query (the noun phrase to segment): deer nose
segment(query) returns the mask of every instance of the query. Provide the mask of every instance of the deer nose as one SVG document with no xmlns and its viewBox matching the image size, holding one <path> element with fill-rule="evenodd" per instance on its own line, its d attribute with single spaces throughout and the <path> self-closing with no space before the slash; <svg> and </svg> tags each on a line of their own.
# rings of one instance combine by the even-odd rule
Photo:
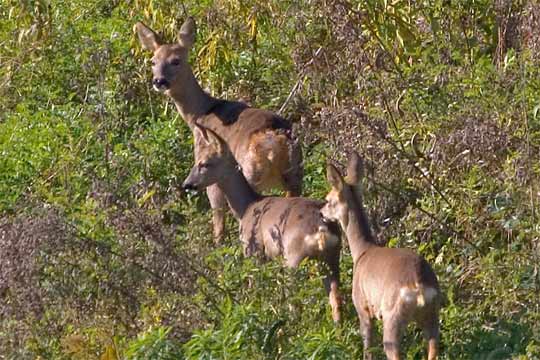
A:
<svg viewBox="0 0 540 360">
<path fill-rule="evenodd" d="M 194 183 L 188 182 L 187 181 L 182 184 L 182 188 L 185 190 L 197 190 L 197 188 Z"/>
<path fill-rule="evenodd" d="M 161 77 L 159 78 L 154 78 L 152 82 L 155 87 L 160 88 L 164 87 L 168 88 L 169 86 L 168 82 L 165 78 Z"/>
</svg>

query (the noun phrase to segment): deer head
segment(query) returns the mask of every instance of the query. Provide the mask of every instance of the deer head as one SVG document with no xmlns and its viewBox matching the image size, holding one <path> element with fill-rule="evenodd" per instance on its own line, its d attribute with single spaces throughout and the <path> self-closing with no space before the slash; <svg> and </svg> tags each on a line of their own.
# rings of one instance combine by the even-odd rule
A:
<svg viewBox="0 0 540 360">
<path fill-rule="evenodd" d="M 348 215 L 350 210 L 357 206 L 359 199 L 361 202 L 359 187 L 363 172 L 363 167 L 362 160 L 356 152 L 353 152 L 349 159 L 347 171 L 347 175 L 344 179 L 336 167 L 329 163 L 327 166 L 327 182 L 331 185 L 331 189 L 326 198 L 326 204 L 321 210 L 322 215 L 326 218 L 335 221 L 339 221 L 343 229 L 347 229 L 349 221 Z"/>
<path fill-rule="evenodd" d="M 154 89 L 160 92 L 166 92 L 172 88 L 187 82 L 194 76 L 188 62 L 188 54 L 193 45 L 195 40 L 196 28 L 195 21 L 190 17 L 185 21 L 180 30 L 179 35 L 179 42 L 176 44 L 163 44 L 158 35 L 150 28 L 141 22 L 138 22 L 135 26 L 140 42 L 145 49 L 153 52 L 153 56 L 151 60 L 153 77 L 152 83 Z"/>
<path fill-rule="evenodd" d="M 204 145 L 197 155 L 196 163 L 192 168 L 188 176 L 182 185 L 184 189 L 200 191 L 207 187 L 216 183 L 229 172 L 231 168 L 237 168 L 237 164 L 226 143 L 215 133 L 211 130 L 198 125 L 194 127 L 196 141 L 202 141 Z"/>
</svg>

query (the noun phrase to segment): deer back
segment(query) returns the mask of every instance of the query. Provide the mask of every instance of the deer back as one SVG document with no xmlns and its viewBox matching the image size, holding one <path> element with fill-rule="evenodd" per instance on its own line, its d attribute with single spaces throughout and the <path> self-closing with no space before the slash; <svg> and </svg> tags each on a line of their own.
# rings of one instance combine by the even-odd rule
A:
<svg viewBox="0 0 540 360">
<path fill-rule="evenodd" d="M 280 255 L 284 256 L 288 265 L 292 267 L 296 266 L 305 258 L 319 258 L 324 257 L 326 252 L 340 246 L 338 226 L 326 223 L 320 213 L 323 203 L 319 201 L 305 198 L 291 198 L 265 197 L 249 207 L 241 221 L 241 238 L 247 255 L 258 253 L 273 258 Z"/>
<path fill-rule="evenodd" d="M 197 120 L 198 124 L 215 132 L 227 143 L 231 151 L 235 156 L 249 147 L 249 142 L 255 134 L 267 130 L 272 130 L 290 135 L 291 126 L 289 122 L 281 117 L 269 111 L 249 107 L 245 104 L 239 102 L 223 101 L 218 101 L 217 105 L 212 107 L 209 112 Z"/>
<path fill-rule="evenodd" d="M 244 104 L 226 101 L 222 101 L 217 107 L 197 121 L 198 124 L 215 132 L 226 142 L 230 150 L 236 159 L 248 181 L 257 191 L 261 191 L 276 187 L 283 187 L 283 175 L 292 167 L 301 165 L 291 163 L 292 140 L 290 123 L 272 112 L 248 107 Z M 195 137 L 195 155 L 201 153 L 206 145 Z"/>
</svg>

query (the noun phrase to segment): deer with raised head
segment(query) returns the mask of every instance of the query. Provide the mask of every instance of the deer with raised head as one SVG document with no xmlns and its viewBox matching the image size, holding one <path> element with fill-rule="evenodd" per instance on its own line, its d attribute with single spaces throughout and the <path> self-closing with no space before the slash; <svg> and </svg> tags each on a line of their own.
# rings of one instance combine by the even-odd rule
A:
<svg viewBox="0 0 540 360">
<path fill-rule="evenodd" d="M 258 191 L 262 191 L 277 187 L 285 188 L 288 196 L 297 196 L 301 194 L 303 170 L 301 147 L 293 138 L 291 124 L 281 117 L 269 111 L 249 107 L 245 103 L 217 99 L 202 90 L 193 73 L 188 61 L 188 54 L 195 41 L 196 27 L 193 18 L 188 18 L 182 26 L 179 33 L 179 42 L 174 44 L 164 44 L 156 33 L 141 22 L 136 23 L 136 30 L 142 46 L 153 53 L 152 61 L 153 88 L 172 98 L 180 114 L 192 130 L 197 123 L 215 131 L 228 145 L 240 165 L 249 184 Z M 227 206 L 225 198 L 220 188 L 214 185 L 207 188 L 207 193 L 213 213 L 213 231 L 218 244 L 224 235 L 224 212 Z M 195 158 L 199 160 L 201 150 L 206 144 L 195 136 L 194 147 Z"/>
<path fill-rule="evenodd" d="M 423 331 L 424 338 L 428 341 L 428 360 L 436 359 L 438 354 L 439 330 L 439 314 L 441 293 L 435 273 L 425 259 L 409 249 L 388 248 L 376 245 L 363 207 L 362 192 L 360 183 L 362 178 L 362 161 L 357 153 L 353 153 L 348 162 L 347 175 L 344 179 L 339 171 L 329 163 L 327 167 L 327 180 L 332 185 L 321 213 L 328 219 L 338 221 L 346 235 L 354 263 L 352 294 L 353 302 L 359 317 L 363 342 L 364 359 L 371 359 L 370 349 L 372 340 L 373 318 L 381 319 L 383 323 L 383 340 L 384 350 L 388 359 L 400 359 L 400 343 L 403 332 L 409 322 L 415 321 Z"/>
<path fill-rule="evenodd" d="M 240 238 L 246 256 L 257 255 L 269 258 L 283 256 L 287 267 L 296 268 L 304 258 L 318 259 L 327 265 L 324 283 L 332 310 L 332 317 L 335 322 L 340 322 L 339 261 L 341 246 L 339 224 L 324 220 L 320 211 L 325 202 L 299 197 L 286 197 L 264 196 L 257 193 L 247 180 L 225 141 L 211 130 L 196 125 L 195 131 L 205 144 L 183 185 L 184 189 L 200 190 L 213 185 L 218 186 L 225 196 L 235 216 L 240 221 Z"/>
</svg>

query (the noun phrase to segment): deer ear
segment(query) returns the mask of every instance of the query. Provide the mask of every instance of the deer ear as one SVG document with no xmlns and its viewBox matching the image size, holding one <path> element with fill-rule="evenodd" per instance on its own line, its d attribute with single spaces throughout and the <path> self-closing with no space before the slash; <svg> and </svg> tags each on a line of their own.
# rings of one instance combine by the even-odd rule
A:
<svg viewBox="0 0 540 360">
<path fill-rule="evenodd" d="M 206 130 L 209 142 L 217 151 L 221 154 L 225 153 L 227 146 L 223 139 L 213 131 L 209 129 Z"/>
<path fill-rule="evenodd" d="M 193 45 L 195 41 L 196 28 L 196 24 L 193 18 L 189 17 L 182 25 L 179 33 L 179 40 L 180 44 L 189 50 Z"/>
<path fill-rule="evenodd" d="M 227 146 L 223 139 L 213 131 L 198 124 L 195 124 L 195 131 L 199 134 L 206 144 L 213 147 L 221 154 L 225 152 L 227 148 Z"/>
<path fill-rule="evenodd" d="M 363 176 L 363 163 L 362 159 L 356 151 L 353 151 L 350 156 L 348 161 L 346 181 L 349 185 L 357 185 L 361 180 Z"/>
<path fill-rule="evenodd" d="M 343 187 L 343 179 L 341 175 L 335 166 L 329 163 L 327 165 L 327 180 L 330 185 L 335 189 L 339 191 L 341 191 Z"/>
<path fill-rule="evenodd" d="M 137 22 L 135 26 L 140 42 L 144 49 L 154 52 L 161 44 L 160 40 L 157 34 L 151 29 L 141 22 Z"/>
<path fill-rule="evenodd" d="M 210 144 L 210 141 L 207 130 L 206 128 L 198 124 L 195 124 L 195 130 L 201 137 L 205 142 L 205 143 Z"/>
</svg>

